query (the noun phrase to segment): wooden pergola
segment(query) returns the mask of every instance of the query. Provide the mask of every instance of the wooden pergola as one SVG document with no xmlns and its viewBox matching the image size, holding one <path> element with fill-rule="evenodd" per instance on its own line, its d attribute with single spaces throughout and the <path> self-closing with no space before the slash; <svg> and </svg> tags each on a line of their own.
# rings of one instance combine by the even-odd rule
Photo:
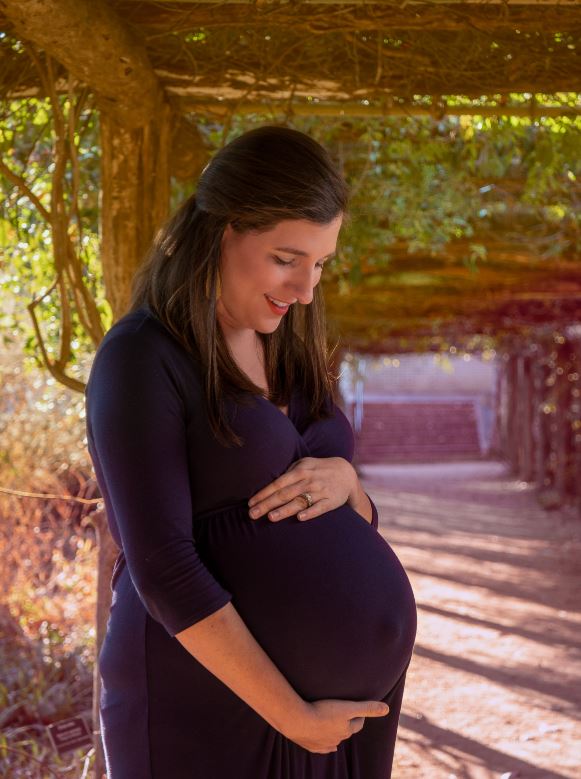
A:
<svg viewBox="0 0 581 779">
<path fill-rule="evenodd" d="M 130 279 L 156 228 L 168 211 L 171 174 L 195 178 L 210 156 L 196 127 L 196 116 L 212 116 L 226 123 L 233 113 L 263 111 L 277 121 L 303 115 L 352 117 L 462 114 L 579 115 L 580 101 L 544 106 L 533 99 L 513 105 L 513 93 L 576 93 L 581 81 L 581 5 L 574 0 L 423 2 L 418 0 L 285 2 L 234 0 L 215 2 L 115 0 L 0 0 L 0 28 L 27 43 L 23 52 L 0 46 L 0 95 L 13 97 L 86 91 L 93 93 L 100 112 L 102 157 L 102 258 L 107 295 L 117 317 L 125 310 Z M 499 325 L 489 301 L 504 306 L 520 283 L 515 253 L 496 274 L 480 278 L 476 293 L 456 275 L 452 281 L 457 288 L 412 323 L 403 310 L 384 317 L 389 295 L 401 297 L 401 290 L 387 284 L 378 296 L 365 291 L 365 306 L 375 330 L 370 339 L 364 331 L 368 322 L 341 317 L 342 303 L 329 294 L 330 312 L 348 346 L 388 347 L 389 336 L 412 329 L 426 332 L 434 320 L 461 318 L 461 332 L 486 326 L 487 317 Z M 536 289 L 560 297 L 559 279 L 570 277 L 570 266 L 542 266 L 536 280 L 527 275 L 527 288 L 532 298 Z M 40 78 L 32 51 L 45 52 L 54 60 L 51 84 Z M 102 334 L 91 315 L 84 318 L 97 344 Z M 413 289 L 408 287 L 406 300 L 417 307 Z M 526 262 L 526 248 L 521 246 L 520 263 Z M 433 274 L 447 273 L 443 263 Z M 402 256 L 408 270 L 413 261 Z"/>
<path fill-rule="evenodd" d="M 341 117 L 442 116 L 449 115 L 580 116 L 579 97 L 540 105 L 534 94 L 575 95 L 581 86 L 581 3 L 576 0 L 394 0 L 212 1 L 168 0 L 0 0 L 0 96 L 5 99 L 47 96 L 56 104 L 57 95 L 92 96 L 100 114 L 102 202 L 100 212 L 101 257 L 107 297 L 117 318 L 125 312 L 132 277 L 157 228 L 169 212 L 171 176 L 194 180 L 211 156 L 195 121 L 210 116 L 227 125 L 234 114 L 260 112 L 278 122 L 300 116 Z M 581 268 L 575 256 L 540 262 L 525 241 L 516 245 L 501 237 L 488 243 L 489 261 L 476 277 L 460 261 L 462 241 L 433 256 L 409 255 L 404 245 L 392 247 L 389 269 L 365 268 L 363 283 L 350 294 L 348 307 L 339 290 L 328 289 L 327 306 L 331 326 L 342 336 L 343 348 L 371 352 L 441 349 L 443 341 L 474 352 L 493 341 L 503 362 L 500 417 L 500 437 L 513 470 L 561 503 L 574 494 L 581 508 L 581 333 L 577 324 L 581 308 Z M 60 298 L 64 307 L 71 284 L 79 320 L 97 346 L 104 330 L 92 298 L 83 287 L 82 274 L 68 235 L 56 187 L 50 209 L 36 202 L 51 225 Z M 101 642 L 109 604 L 109 575 L 115 551 L 108 542 L 102 521 L 97 649 Z M 0 162 L 0 172 L 17 183 L 6 164 Z M 56 169 L 68 153 L 63 139 Z M 83 387 L 65 376 L 71 387 Z M 514 94 L 530 96 L 514 102 Z"/>
</svg>

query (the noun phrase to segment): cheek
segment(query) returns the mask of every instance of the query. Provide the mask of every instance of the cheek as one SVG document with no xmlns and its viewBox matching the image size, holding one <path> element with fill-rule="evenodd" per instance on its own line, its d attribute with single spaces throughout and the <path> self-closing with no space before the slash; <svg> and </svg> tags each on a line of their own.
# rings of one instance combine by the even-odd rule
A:
<svg viewBox="0 0 581 779">
<path fill-rule="evenodd" d="M 247 272 L 247 283 L 257 292 L 262 294 L 270 292 L 271 294 L 281 287 L 285 279 L 284 268 L 276 266 L 272 260 L 267 259 L 260 261 L 255 261 L 249 264 Z"/>
<path fill-rule="evenodd" d="M 235 298 L 246 297 L 249 291 L 253 289 L 256 285 L 260 283 L 261 275 L 259 266 L 255 258 L 249 253 L 241 253 L 232 259 L 225 268 L 223 281 L 225 286 L 227 285 L 229 295 Z"/>
<path fill-rule="evenodd" d="M 246 250 L 230 257 L 223 270 L 223 285 L 228 291 L 228 297 L 233 304 L 242 305 L 251 302 L 255 303 L 258 296 L 262 296 L 266 293 L 274 294 L 283 288 L 288 277 L 284 267 L 278 265 L 262 252 L 255 252 Z"/>
</svg>

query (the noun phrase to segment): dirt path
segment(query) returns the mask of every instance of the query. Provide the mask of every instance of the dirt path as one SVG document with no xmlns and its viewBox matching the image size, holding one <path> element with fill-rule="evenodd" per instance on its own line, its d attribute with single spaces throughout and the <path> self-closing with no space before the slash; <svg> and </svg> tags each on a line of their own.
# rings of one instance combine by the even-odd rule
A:
<svg viewBox="0 0 581 779">
<path fill-rule="evenodd" d="M 409 671 L 392 779 L 487 779 L 492 778 L 581 779 L 581 520 L 563 512 L 544 512 L 537 504 L 531 487 L 508 476 L 503 464 L 495 462 L 465 462 L 450 464 L 386 466 L 362 466 L 363 482 L 380 509 L 380 530 L 402 561 L 413 585 L 418 608 L 418 635 Z"/>
</svg>

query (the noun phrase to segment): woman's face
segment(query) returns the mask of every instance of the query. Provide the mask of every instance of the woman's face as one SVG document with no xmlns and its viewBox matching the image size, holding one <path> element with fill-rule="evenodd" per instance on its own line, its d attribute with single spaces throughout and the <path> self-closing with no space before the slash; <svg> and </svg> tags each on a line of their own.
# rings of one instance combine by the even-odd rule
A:
<svg viewBox="0 0 581 779">
<path fill-rule="evenodd" d="M 284 220 L 266 232 L 237 234 L 228 223 L 223 235 L 220 265 L 221 283 L 221 295 L 217 303 L 217 315 L 223 323 L 234 329 L 252 329 L 266 334 L 274 331 L 289 308 L 296 303 L 308 304 L 312 301 L 314 288 L 319 282 L 324 263 L 336 250 L 337 239 L 343 219 L 343 214 L 324 226 L 307 220 Z"/>
</svg>

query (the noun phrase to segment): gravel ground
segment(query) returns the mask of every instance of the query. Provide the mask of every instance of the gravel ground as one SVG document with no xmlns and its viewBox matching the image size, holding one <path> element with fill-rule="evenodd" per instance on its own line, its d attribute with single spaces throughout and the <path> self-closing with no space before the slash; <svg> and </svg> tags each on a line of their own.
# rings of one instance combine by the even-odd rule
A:
<svg viewBox="0 0 581 779">
<path fill-rule="evenodd" d="M 414 588 L 418 609 L 418 634 L 408 675 L 392 779 L 529 779 L 581 779 L 581 519 L 571 511 L 544 511 L 537 503 L 532 485 L 511 478 L 502 462 L 490 461 L 426 464 L 361 466 L 361 478 L 380 511 L 380 531 L 403 563 Z"/>
</svg>

